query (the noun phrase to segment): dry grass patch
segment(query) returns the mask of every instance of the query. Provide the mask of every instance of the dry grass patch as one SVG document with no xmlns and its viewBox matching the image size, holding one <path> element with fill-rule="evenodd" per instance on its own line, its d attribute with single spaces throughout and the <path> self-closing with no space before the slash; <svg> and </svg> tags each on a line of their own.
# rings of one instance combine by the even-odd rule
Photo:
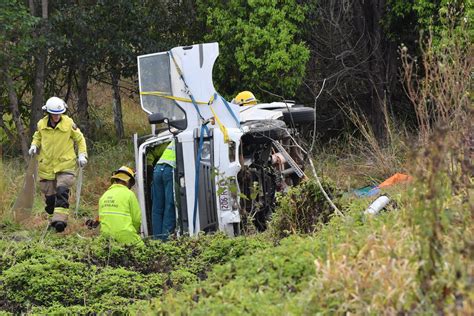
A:
<svg viewBox="0 0 474 316">
<path fill-rule="evenodd" d="M 380 313 L 392 314 L 409 309 L 415 298 L 418 286 L 416 276 L 419 263 L 409 255 L 417 252 L 416 245 L 413 243 L 410 230 L 400 226 L 395 228 L 383 226 L 380 230 L 369 235 L 365 240 L 365 244 L 360 249 L 350 240 L 332 249 L 328 248 L 328 258 L 315 260 L 316 274 L 308 287 L 299 295 L 298 304 L 305 314 L 312 314 L 323 311 L 343 314 L 348 312 L 365 314 Z"/>
<path fill-rule="evenodd" d="M 0 178 L 0 219 L 8 218 L 12 218 L 13 215 L 11 211 L 14 203 L 18 195 L 22 189 L 24 184 L 24 179 L 25 173 L 27 166 L 25 162 L 21 159 L 13 160 L 4 160 L 0 159 L 0 174 L 2 175 Z"/>
<path fill-rule="evenodd" d="M 130 137 L 135 133 L 141 135 L 149 133 L 151 129 L 147 119 L 147 115 L 142 109 L 140 103 L 140 99 L 138 95 L 129 91 L 134 86 L 129 82 L 120 82 L 127 89 L 123 89 L 121 94 L 122 110 L 122 115 L 125 137 Z M 113 112 L 112 108 L 113 104 L 113 98 L 112 89 L 109 85 L 95 83 L 97 84 L 92 85 L 89 94 L 91 100 L 93 100 L 93 107 L 90 108 L 92 115 L 95 119 L 97 124 L 101 125 L 101 131 L 105 131 L 109 134 L 114 135 L 115 129 Z"/>
</svg>

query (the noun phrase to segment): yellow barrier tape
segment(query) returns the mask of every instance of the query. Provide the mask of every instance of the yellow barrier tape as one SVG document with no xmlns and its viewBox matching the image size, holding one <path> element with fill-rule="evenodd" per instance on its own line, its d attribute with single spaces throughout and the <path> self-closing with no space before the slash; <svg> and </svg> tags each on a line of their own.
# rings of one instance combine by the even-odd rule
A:
<svg viewBox="0 0 474 316">
<path fill-rule="evenodd" d="M 228 143 L 229 139 L 228 133 L 226 127 L 222 124 L 214 110 L 212 106 L 210 105 L 211 112 L 213 113 L 215 120 L 217 123 L 220 129 L 224 136 L 224 142 L 227 143 Z"/>
<path fill-rule="evenodd" d="M 164 92 L 156 91 L 152 91 L 148 92 L 140 92 L 141 95 L 149 95 L 161 97 L 173 100 L 185 102 L 192 103 L 192 100 L 186 98 L 173 96 L 168 94 Z M 208 102 L 196 101 L 197 104 L 208 104 Z"/>
</svg>

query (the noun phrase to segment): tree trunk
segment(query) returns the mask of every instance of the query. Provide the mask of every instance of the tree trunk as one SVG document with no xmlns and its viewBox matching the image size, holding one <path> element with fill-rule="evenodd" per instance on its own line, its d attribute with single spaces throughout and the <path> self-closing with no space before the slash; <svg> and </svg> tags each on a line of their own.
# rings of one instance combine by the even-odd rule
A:
<svg viewBox="0 0 474 316">
<path fill-rule="evenodd" d="M 15 90 L 13 81 L 8 72 L 7 66 L 4 66 L 3 72 L 5 81 L 7 86 L 8 94 L 12 116 L 17 130 L 21 148 L 24 159 L 27 160 L 28 156 L 28 145 L 27 138 L 25 133 L 25 129 L 19 110 L 18 98 Z"/>
<path fill-rule="evenodd" d="M 386 143 L 387 139 L 387 129 L 384 111 L 385 101 L 389 98 L 386 98 L 386 89 L 387 83 L 385 79 L 386 70 L 383 50 L 385 43 L 381 21 L 386 5 L 385 0 L 374 0 L 370 1 L 360 0 L 354 3 L 354 12 L 355 24 L 360 35 L 369 38 L 366 42 L 366 56 L 368 56 L 367 62 L 366 75 L 368 79 L 368 99 L 363 108 L 376 139 L 382 144 Z"/>
<path fill-rule="evenodd" d="M 88 98 L 88 90 L 87 92 L 89 75 L 86 65 L 80 63 L 78 70 L 78 77 L 79 75 L 78 84 L 78 103 L 77 107 L 78 113 L 78 118 L 79 118 L 78 122 L 82 132 L 89 138 L 93 134 L 90 128 L 88 108 L 89 107 Z"/>
<path fill-rule="evenodd" d="M 75 71 L 74 68 L 70 67 L 68 67 L 67 81 L 67 86 L 65 98 L 65 102 L 67 103 L 70 97 L 72 90 L 74 76 L 73 75 Z"/>
<path fill-rule="evenodd" d="M 36 69 L 31 108 L 30 124 L 29 127 L 31 136 L 35 132 L 37 122 L 42 116 L 42 107 L 44 103 L 44 91 L 46 72 L 46 68 L 48 49 L 46 43 L 43 43 L 34 59 Z M 43 37 L 47 36 L 48 30 L 48 26 L 47 22 L 48 16 L 48 0 L 42 0 L 42 21 L 36 33 L 36 37 Z M 30 12 L 34 17 L 35 11 L 33 0 L 30 0 Z"/>
<path fill-rule="evenodd" d="M 319 93 L 324 78 L 325 85 L 318 103 L 322 106 L 321 116 L 327 115 L 329 121 L 334 122 L 333 117 L 339 117 L 342 112 L 335 104 L 356 108 L 364 114 L 375 136 L 381 145 L 385 143 L 389 134 L 385 113 L 391 113 L 394 95 L 399 98 L 403 94 L 397 71 L 397 65 L 396 44 L 390 41 L 381 22 L 387 11 L 387 0 L 318 0 L 313 2 L 314 7 L 307 32 L 308 44 L 311 48 L 313 64 L 308 68 L 309 82 L 315 86 L 315 94 Z M 344 127 L 342 121 L 329 126 L 333 131 Z"/>
<path fill-rule="evenodd" d="M 42 17 L 43 19 L 47 19 L 48 17 L 48 0 L 42 0 Z"/>
<path fill-rule="evenodd" d="M 39 54 L 34 58 L 36 67 L 35 80 L 34 82 L 33 93 L 31 108 L 30 125 L 30 134 L 32 135 L 36 129 L 36 124 L 42 116 L 42 107 L 44 103 L 44 88 L 46 68 L 47 52 L 47 48 L 43 46 L 40 50 Z"/>
<path fill-rule="evenodd" d="M 122 139 L 124 136 L 124 131 L 122 115 L 122 109 L 120 92 L 120 88 L 118 83 L 119 77 L 118 71 L 113 67 L 111 71 L 111 75 L 113 94 L 113 107 L 114 123 L 115 127 L 116 135 L 118 139 Z"/>
<path fill-rule="evenodd" d="M 35 12 L 36 13 L 34 0 L 29 0 L 28 2 L 29 6 L 30 14 L 34 16 L 35 16 Z"/>
</svg>

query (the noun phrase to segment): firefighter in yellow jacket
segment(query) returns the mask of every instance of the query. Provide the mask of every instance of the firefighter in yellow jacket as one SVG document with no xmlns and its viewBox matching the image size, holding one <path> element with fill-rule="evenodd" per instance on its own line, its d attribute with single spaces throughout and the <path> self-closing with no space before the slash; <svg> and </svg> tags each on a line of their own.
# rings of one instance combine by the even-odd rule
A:
<svg viewBox="0 0 474 316">
<path fill-rule="evenodd" d="M 99 201 L 99 214 L 100 230 L 102 235 L 113 238 L 119 242 L 132 245 L 143 245 L 143 242 L 139 234 L 141 225 L 141 213 L 138 201 L 134 193 L 131 189 L 135 183 L 135 173 L 131 168 L 123 166 L 114 172 L 111 178 L 112 185 L 109 188 L 101 197 Z"/>
<path fill-rule="evenodd" d="M 66 112 L 67 106 L 63 100 L 57 97 L 50 97 L 43 108 L 48 114 L 37 123 L 37 130 L 34 134 L 29 152 L 30 156 L 38 154 L 37 158 L 39 163 L 38 173 L 39 177 L 40 190 L 44 194 L 46 203 L 45 210 L 48 214 L 53 214 L 51 221 L 51 226 L 55 228 L 57 232 L 62 232 L 67 225 L 68 214 L 69 210 L 69 195 L 70 189 L 74 182 L 76 165 L 76 157 L 80 167 L 84 167 L 87 163 L 87 151 L 85 138 L 79 129 L 71 118 L 63 114 Z M 76 145 L 78 149 L 78 155 L 77 157 L 74 147 Z"/>
</svg>

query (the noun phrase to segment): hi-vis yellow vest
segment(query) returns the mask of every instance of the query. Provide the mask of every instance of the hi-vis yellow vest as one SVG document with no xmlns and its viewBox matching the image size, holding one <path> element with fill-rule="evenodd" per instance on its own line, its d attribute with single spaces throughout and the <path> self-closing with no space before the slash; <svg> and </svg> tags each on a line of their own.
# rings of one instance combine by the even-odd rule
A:
<svg viewBox="0 0 474 316">
<path fill-rule="evenodd" d="M 167 147 L 165 150 L 157 163 L 158 164 L 167 164 L 174 168 L 176 167 L 176 158 L 175 145 L 175 141 L 172 141 Z"/>
</svg>

